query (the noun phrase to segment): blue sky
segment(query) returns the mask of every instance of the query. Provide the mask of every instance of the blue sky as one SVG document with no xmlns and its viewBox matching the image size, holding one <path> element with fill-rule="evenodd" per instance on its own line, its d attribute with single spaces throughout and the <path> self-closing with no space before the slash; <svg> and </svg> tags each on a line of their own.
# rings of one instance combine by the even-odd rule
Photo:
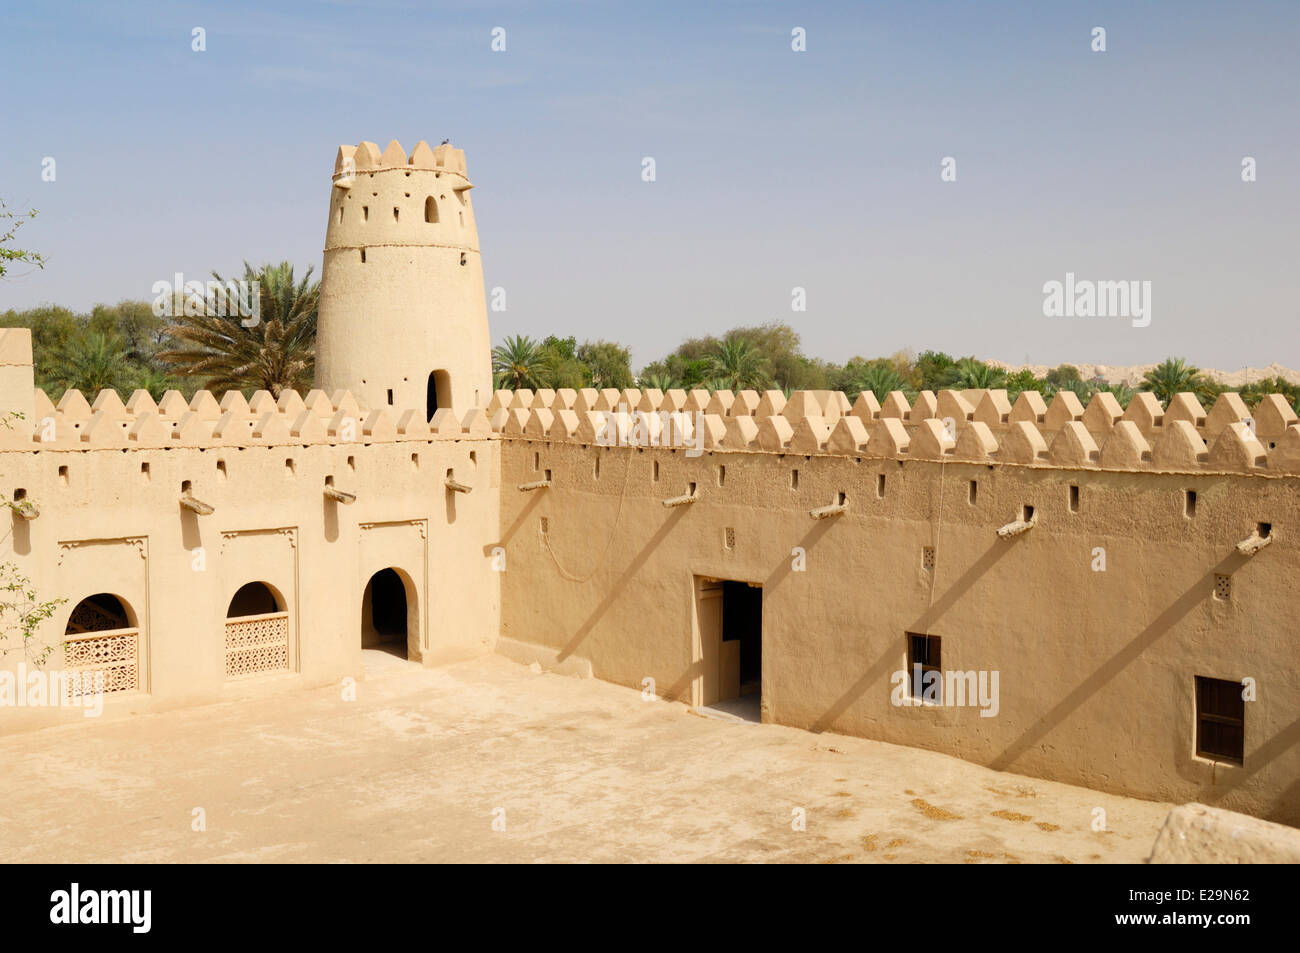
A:
<svg viewBox="0 0 1300 953">
<path fill-rule="evenodd" d="M 80 309 L 126 297 L 148 299 L 155 280 L 240 271 L 242 261 L 287 260 L 319 270 L 334 153 L 340 143 L 449 139 L 467 152 L 487 284 L 507 289 L 508 311 L 490 314 L 494 342 L 514 333 L 612 339 L 632 346 L 634 368 L 663 355 L 685 337 L 774 320 L 792 323 L 809 353 L 833 360 L 931 348 L 1009 361 L 1139 363 L 1179 354 L 1205 367 L 1300 363 L 1300 66 L 1300 2 L 980 3 L 453 3 L 64 3 L 52 8 L 3 0 L 0 48 L 10 78 L 0 119 L 0 197 L 41 211 L 19 242 L 46 254 L 48 267 L 0 282 L 0 310 L 53 302 Z M 1152 281 L 1152 323 L 1142 329 L 1121 318 L 1044 318 L 1042 285 L 1069 273 L 1096 280 Z M 807 312 L 790 311 L 793 287 L 807 288 Z M 1256 158 L 1258 181 L 1241 182 L 1242 157 Z M 939 180 L 944 156 L 957 159 L 956 182 Z M 792 28 L 807 30 L 807 52 L 791 51 Z M 641 181 L 642 157 L 655 157 L 657 181 Z M 1089 48 L 1095 26 L 1106 28 L 1106 53 Z M 506 52 L 490 50 L 492 28 L 506 29 Z M 206 29 L 206 52 L 191 51 L 192 28 Z M 40 179 L 45 156 L 57 160 L 56 182 Z"/>
</svg>

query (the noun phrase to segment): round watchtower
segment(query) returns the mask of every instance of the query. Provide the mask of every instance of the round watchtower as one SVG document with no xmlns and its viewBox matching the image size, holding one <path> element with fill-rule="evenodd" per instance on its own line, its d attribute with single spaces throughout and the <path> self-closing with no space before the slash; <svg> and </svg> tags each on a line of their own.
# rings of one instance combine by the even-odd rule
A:
<svg viewBox="0 0 1300 953">
<path fill-rule="evenodd" d="M 316 385 L 328 393 L 349 388 L 364 408 L 425 408 L 430 419 L 439 408 L 451 407 L 458 413 L 485 404 L 491 394 L 490 342 L 481 262 L 463 151 L 446 144 L 431 148 L 421 140 L 408 157 L 396 139 L 382 153 L 374 142 L 338 148 L 324 252 L 316 354 Z"/>
</svg>

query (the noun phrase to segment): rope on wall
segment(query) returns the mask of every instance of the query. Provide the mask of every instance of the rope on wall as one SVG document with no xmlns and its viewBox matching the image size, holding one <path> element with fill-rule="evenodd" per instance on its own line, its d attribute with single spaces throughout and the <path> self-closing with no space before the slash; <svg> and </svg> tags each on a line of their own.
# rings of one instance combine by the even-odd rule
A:
<svg viewBox="0 0 1300 953">
<path fill-rule="evenodd" d="M 543 534 L 542 539 L 544 547 L 551 558 L 560 576 L 570 582 L 585 583 L 594 577 L 603 563 L 616 537 L 629 484 L 634 461 L 640 455 L 628 454 L 623 484 L 619 494 L 618 507 L 605 546 L 588 574 L 584 576 L 578 576 L 566 569 L 560 562 L 551 545 L 549 534 Z"/>
</svg>

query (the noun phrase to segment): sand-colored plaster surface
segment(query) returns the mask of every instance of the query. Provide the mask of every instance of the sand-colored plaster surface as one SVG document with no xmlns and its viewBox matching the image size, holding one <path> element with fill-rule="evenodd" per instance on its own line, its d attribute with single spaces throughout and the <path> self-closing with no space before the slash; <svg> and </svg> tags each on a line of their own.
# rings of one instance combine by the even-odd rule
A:
<svg viewBox="0 0 1300 953">
<path fill-rule="evenodd" d="M 640 692 L 603 682 L 538 673 L 496 655 L 432 670 L 370 650 L 352 702 L 337 688 L 323 688 L 118 720 L 57 727 L 1 738 L 0 851 L 9 862 L 500 862 L 656 861 L 941 862 L 1139 862 L 1147 856 L 1171 805 L 1103 794 L 1072 786 L 996 772 L 949 756 L 861 739 L 701 715 L 676 702 L 643 701 Z M 806 832 L 791 830 L 795 808 L 806 811 Z M 1105 810 L 1107 831 L 1092 830 L 1095 808 Z M 203 808 L 206 830 L 194 831 L 194 808 Z"/>
</svg>

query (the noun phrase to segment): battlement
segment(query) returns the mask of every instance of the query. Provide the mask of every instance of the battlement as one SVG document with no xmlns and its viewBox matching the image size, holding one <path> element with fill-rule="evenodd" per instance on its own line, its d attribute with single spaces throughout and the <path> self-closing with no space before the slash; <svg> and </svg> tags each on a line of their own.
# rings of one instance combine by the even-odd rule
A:
<svg viewBox="0 0 1300 953">
<path fill-rule="evenodd" d="M 340 390 L 329 396 L 322 390 L 311 390 L 304 398 L 295 391 L 283 391 L 278 401 L 262 389 L 247 400 L 239 391 L 229 391 L 219 399 L 209 391 L 199 390 L 188 403 L 178 391 L 170 390 L 156 403 L 146 390 L 136 390 L 125 404 L 115 390 L 102 390 L 91 404 L 79 390 L 67 390 L 56 406 L 41 389 L 35 389 L 35 415 L 11 421 L 9 429 L 0 429 L 0 450 L 74 451 L 328 444 L 475 439 L 495 439 L 483 409 L 471 409 L 459 415 L 449 408 L 441 409 L 427 422 L 422 409 L 363 408 L 349 390 Z"/>
<path fill-rule="evenodd" d="M 1252 414 L 1238 393 L 1223 393 L 1207 412 L 1192 393 L 1179 394 L 1165 407 L 1150 393 L 1138 394 L 1125 411 L 1110 393 L 1095 394 L 1085 409 L 1075 393 L 1059 392 L 1048 406 L 1038 392 L 1024 391 L 1012 405 L 1003 390 L 921 392 L 911 404 L 901 392 L 890 392 L 882 402 L 866 390 L 851 404 L 841 392 L 797 391 L 787 400 L 781 391 L 671 391 L 590 389 L 496 391 L 486 409 L 493 430 L 508 438 L 641 446 L 694 446 L 701 450 L 815 454 L 1145 472 L 1229 472 L 1262 475 L 1300 475 L 1300 421 L 1281 394 L 1265 397 Z"/>
<path fill-rule="evenodd" d="M 336 157 L 334 175 L 336 182 L 354 172 L 370 173 L 395 170 L 409 171 L 418 169 L 455 174 L 467 179 L 465 152 L 446 143 L 431 148 L 424 139 L 417 143 L 408 156 L 398 141 L 393 139 L 382 152 L 376 142 L 364 141 L 355 146 L 340 144 Z"/>
</svg>

